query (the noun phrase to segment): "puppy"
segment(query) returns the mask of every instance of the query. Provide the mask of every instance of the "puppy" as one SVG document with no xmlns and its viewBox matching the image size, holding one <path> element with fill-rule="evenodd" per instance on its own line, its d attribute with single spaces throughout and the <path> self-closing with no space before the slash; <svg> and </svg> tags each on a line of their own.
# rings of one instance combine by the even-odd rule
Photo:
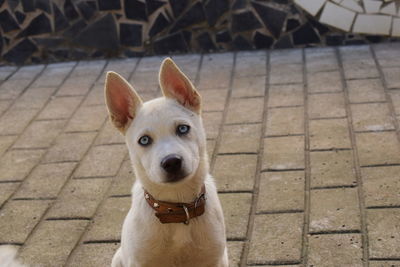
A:
<svg viewBox="0 0 400 267">
<path fill-rule="evenodd" d="M 206 147 L 206 139 L 201 117 L 201 97 L 192 84 L 171 59 L 167 58 L 162 62 L 159 75 L 159 82 L 164 96 L 144 103 L 128 82 L 114 72 L 108 72 L 105 85 L 105 98 L 111 120 L 115 126 L 125 137 L 136 179 L 132 189 L 132 205 L 125 219 L 122 230 L 121 245 L 114 256 L 112 262 L 112 267 L 228 267 L 224 219 L 214 180 L 210 175 Z"/>
</svg>

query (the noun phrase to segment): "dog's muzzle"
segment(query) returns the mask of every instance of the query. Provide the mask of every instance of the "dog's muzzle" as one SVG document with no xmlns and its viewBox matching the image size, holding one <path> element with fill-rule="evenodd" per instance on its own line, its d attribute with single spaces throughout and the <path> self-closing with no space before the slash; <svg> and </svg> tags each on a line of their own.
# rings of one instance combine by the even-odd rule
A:
<svg viewBox="0 0 400 267">
<path fill-rule="evenodd" d="M 183 162 L 183 158 L 179 155 L 175 154 L 170 154 L 165 157 L 161 162 L 161 166 L 167 174 L 167 182 L 176 182 L 184 178 L 186 176 L 185 175 L 182 169 Z"/>
</svg>

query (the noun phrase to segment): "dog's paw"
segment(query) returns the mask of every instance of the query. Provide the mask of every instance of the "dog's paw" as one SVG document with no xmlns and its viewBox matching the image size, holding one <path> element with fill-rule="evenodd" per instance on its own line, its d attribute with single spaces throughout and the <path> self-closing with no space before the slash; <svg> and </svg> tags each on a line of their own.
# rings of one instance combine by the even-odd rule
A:
<svg viewBox="0 0 400 267">
<path fill-rule="evenodd" d="M 21 263 L 16 259 L 17 251 L 16 249 L 11 246 L 0 246 L 0 267 L 28 267 L 28 266 Z"/>
</svg>

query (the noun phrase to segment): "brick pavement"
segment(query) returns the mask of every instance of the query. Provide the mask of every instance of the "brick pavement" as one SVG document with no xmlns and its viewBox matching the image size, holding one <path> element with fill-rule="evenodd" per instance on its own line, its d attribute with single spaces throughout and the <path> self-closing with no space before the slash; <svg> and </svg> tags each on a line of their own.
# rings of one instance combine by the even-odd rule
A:
<svg viewBox="0 0 400 267">
<path fill-rule="evenodd" d="M 224 209 L 231 266 L 400 266 L 400 60 L 400 43 L 363 46 L 227 53 L 219 54 L 174 56 L 175 61 L 193 80 L 204 98 L 204 115 L 212 173 L 216 179 Z M 104 72 L 109 69 L 119 72 L 132 83 L 146 100 L 158 96 L 157 75 L 162 57 L 145 57 L 136 59 L 87 61 L 20 67 L 0 67 L 0 244 L 17 246 L 22 259 L 36 266 L 108 266 L 119 241 L 122 221 L 130 205 L 130 189 L 133 178 L 123 139 L 107 120 L 103 97 Z"/>
</svg>

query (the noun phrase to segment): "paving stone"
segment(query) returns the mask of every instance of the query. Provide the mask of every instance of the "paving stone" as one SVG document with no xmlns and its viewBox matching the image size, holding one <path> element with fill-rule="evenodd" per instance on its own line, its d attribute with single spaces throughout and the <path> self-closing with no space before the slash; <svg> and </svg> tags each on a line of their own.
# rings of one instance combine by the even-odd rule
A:
<svg viewBox="0 0 400 267">
<path fill-rule="evenodd" d="M 309 245 L 308 266 L 359 266 L 359 267 L 363 266 L 362 257 L 363 259 L 362 250 L 362 245 L 361 236 L 358 234 L 328 234 L 324 235 L 313 235 L 309 237 Z"/>
<path fill-rule="evenodd" d="M 65 131 L 68 132 L 98 131 L 105 121 L 106 117 L 108 116 L 105 105 L 100 106 L 93 106 L 85 107 L 83 106 L 78 109 L 73 116 L 66 127 Z"/>
<path fill-rule="evenodd" d="M 351 148 L 349 132 L 346 119 L 327 119 L 325 120 L 311 120 L 309 125 L 310 131 L 310 149 L 332 149 L 347 148 Z"/>
<path fill-rule="evenodd" d="M 108 193 L 111 196 L 116 196 L 114 195 L 120 196 L 124 195 L 126 196 L 131 194 L 131 189 L 135 180 L 135 176 L 133 171 L 133 167 L 131 166 L 131 162 L 128 158 L 128 160 L 124 160 L 120 169 L 118 172 L 117 176 L 113 179 L 110 189 Z"/>
<path fill-rule="evenodd" d="M 270 71 L 269 76 L 270 74 L 269 80 L 270 84 L 281 84 L 302 83 L 303 81 L 303 65 L 301 64 L 271 64 Z M 287 73 L 289 73 L 292 75 L 287 75 Z"/>
<path fill-rule="evenodd" d="M 0 181 L 19 181 L 24 179 L 38 162 L 45 151 L 43 150 L 13 150 L 5 153 L 1 159 L 0 164 Z"/>
<path fill-rule="evenodd" d="M 199 81 L 196 87 L 201 90 L 205 89 L 228 88 L 230 79 L 233 61 L 233 53 L 219 53 L 215 54 L 203 55 L 202 67 L 200 71 L 199 77 Z"/>
<path fill-rule="evenodd" d="M 159 90 L 158 73 L 158 68 L 157 70 L 151 71 L 142 71 L 136 70 L 134 74 L 130 80 L 129 81 L 130 83 L 137 92 L 142 93 L 147 93 L 154 92 Z"/>
<path fill-rule="evenodd" d="M 202 113 L 203 124 L 205 129 L 207 138 L 209 139 L 213 139 L 217 138 L 222 120 L 222 112 L 206 112 Z"/>
<path fill-rule="evenodd" d="M 101 105 L 102 105 L 105 103 L 104 92 L 104 79 L 99 79 L 99 82 L 96 83 L 90 91 L 87 96 L 84 102 L 83 103 L 84 106 Z"/>
<path fill-rule="evenodd" d="M 270 172 L 262 173 L 260 183 L 259 196 L 257 206 L 257 212 L 268 212 L 302 210 L 304 209 L 304 171 L 291 171 L 289 172 Z"/>
<path fill-rule="evenodd" d="M 302 63 L 302 50 L 300 49 L 291 49 L 289 50 L 272 50 L 270 53 L 270 63 L 273 64 L 298 64 Z"/>
<path fill-rule="evenodd" d="M 378 44 L 373 46 L 377 59 L 379 63 L 382 67 L 395 67 L 400 65 L 397 59 L 399 54 L 399 45 L 395 43 L 381 43 L 383 44 Z"/>
<path fill-rule="evenodd" d="M 204 90 L 200 91 L 200 93 L 202 97 L 202 110 L 205 111 L 220 111 L 224 110 L 225 106 L 225 103 L 227 95 L 227 90 L 223 90 L 219 89 L 215 90 L 212 89 L 208 90 Z"/>
<path fill-rule="evenodd" d="M 125 145 L 107 145 L 105 146 L 96 146 L 91 148 L 85 158 L 82 160 L 80 165 L 74 174 L 74 177 L 100 177 L 115 176 L 117 173 L 125 156 L 127 153 L 127 149 Z"/>
<path fill-rule="evenodd" d="M 267 169 L 272 170 L 299 169 L 304 168 L 304 136 L 292 136 L 288 137 L 264 138 L 264 154 L 262 168 L 263 170 Z"/>
<path fill-rule="evenodd" d="M 75 266 L 98 267 L 106 267 L 111 266 L 111 263 L 113 256 L 120 245 L 119 243 L 108 243 L 92 244 L 81 244 L 77 247 L 76 251 L 72 254 L 66 266 L 70 266 L 71 267 Z"/>
<path fill-rule="evenodd" d="M 107 121 L 104 125 L 96 139 L 95 142 L 96 145 L 117 144 L 125 143 L 125 139 L 123 135 L 115 128 L 110 119 L 107 119 Z"/>
<path fill-rule="evenodd" d="M 13 148 L 29 148 L 27 149 L 36 148 L 45 148 L 50 146 L 55 138 L 57 137 L 62 130 L 66 122 L 65 120 L 52 120 L 48 121 L 35 121 L 31 123 L 20 137 L 13 146 Z"/>
<path fill-rule="evenodd" d="M 269 109 L 267 115 L 267 119 L 266 136 L 290 135 L 299 134 L 304 134 L 304 107 L 289 107 L 286 108 Z"/>
<path fill-rule="evenodd" d="M 57 163 L 53 164 L 38 165 L 27 178 L 14 196 L 14 198 L 56 198 L 58 194 L 62 187 L 70 176 L 72 172 L 76 165 L 76 163 Z"/>
<path fill-rule="evenodd" d="M 343 91 L 341 79 L 339 71 L 333 71 L 325 72 L 309 73 L 307 79 L 308 79 L 307 83 L 308 87 L 308 93 L 312 93 L 331 92 L 339 92 Z"/>
<path fill-rule="evenodd" d="M 14 182 L 16 183 L 1 183 L 0 186 L 0 207 L 4 204 L 11 195 L 15 192 L 17 188 L 20 184 L 19 182 Z"/>
<path fill-rule="evenodd" d="M 375 206 L 400 206 L 400 166 L 386 166 L 384 167 L 362 168 L 361 171 L 363 183 L 364 196 L 365 200 L 365 205 L 368 207 Z"/>
<path fill-rule="evenodd" d="M 377 133 L 356 133 L 356 142 L 357 144 L 360 163 L 361 166 L 373 165 L 378 164 L 393 164 L 400 163 L 400 150 L 399 146 L 398 141 L 394 132 L 381 132 Z"/>
<path fill-rule="evenodd" d="M 259 265 L 274 262 L 300 261 L 301 255 L 302 230 L 303 218 L 303 214 L 299 213 L 294 213 L 290 214 L 287 213 L 283 214 L 278 214 L 256 215 L 254 223 L 254 227 L 250 244 L 250 249 L 248 257 L 248 264 L 255 264 Z"/>
<path fill-rule="evenodd" d="M 372 267 L 398 267 L 399 265 L 399 261 L 381 260 L 370 260 L 369 262 L 369 266 Z"/>
<path fill-rule="evenodd" d="M 31 86 L 32 88 L 41 87 L 48 87 L 57 88 L 64 80 L 70 72 L 72 70 L 73 66 L 59 66 L 61 65 L 54 66 L 53 67 L 52 64 L 47 66 L 43 73 L 37 78 Z"/>
<path fill-rule="evenodd" d="M 39 110 L 35 109 L 20 109 L 10 108 L 0 119 L 0 135 L 14 135 L 22 133 L 24 129 L 35 116 Z"/>
<path fill-rule="evenodd" d="M 264 102 L 264 98 L 249 98 L 247 99 L 232 99 L 230 102 L 227 113 L 226 122 L 224 123 L 246 123 L 261 122 L 263 113 Z"/>
<path fill-rule="evenodd" d="M 236 241 L 228 241 L 227 243 L 229 262 L 229 266 L 232 267 L 239 267 L 240 265 L 240 261 L 243 250 L 244 244 L 244 242 Z"/>
<path fill-rule="evenodd" d="M 266 59 L 266 55 L 261 55 L 257 57 L 242 57 L 237 58 L 236 62 L 235 71 L 235 76 L 238 77 L 261 76 L 265 76 L 266 74 L 266 66 L 267 62 Z"/>
<path fill-rule="evenodd" d="M 384 68 L 382 69 L 384 76 L 386 82 L 387 88 L 391 89 L 400 88 L 400 68 L 398 67 L 394 68 Z"/>
<path fill-rule="evenodd" d="M 215 148 L 216 141 L 214 140 L 209 140 L 205 141 L 207 142 L 207 152 L 209 160 L 213 159 L 212 158 L 213 153 Z"/>
<path fill-rule="evenodd" d="M 86 77 L 97 76 L 102 73 L 104 67 L 106 63 L 106 60 L 82 60 L 84 61 L 79 61 L 79 62 L 76 66 L 71 75 L 71 77 L 75 78 L 82 77 Z"/>
<path fill-rule="evenodd" d="M 249 97 L 264 96 L 265 90 L 266 77 L 264 76 L 252 76 L 242 77 L 234 76 L 232 88 L 232 97 L 236 98 L 243 97 Z"/>
<path fill-rule="evenodd" d="M 340 188 L 338 189 L 334 189 L 312 190 L 310 197 L 311 201 L 310 206 L 311 206 L 310 213 L 310 232 L 342 231 L 353 230 L 360 230 L 360 214 L 358 202 L 357 188 Z"/>
<path fill-rule="evenodd" d="M 35 266 L 63 266 L 66 262 L 68 257 L 78 241 L 88 222 L 84 220 L 69 220 L 65 221 L 63 220 L 59 221 L 43 221 L 36 230 L 21 251 L 19 256 L 23 262 Z"/>
<path fill-rule="evenodd" d="M 216 159 L 213 175 L 217 183 L 217 187 L 219 191 L 249 191 L 253 190 L 255 175 L 256 171 L 257 157 L 256 155 L 218 155 Z"/>
<path fill-rule="evenodd" d="M 24 243 L 29 234 L 40 220 L 42 216 L 50 205 L 50 201 L 11 201 L 6 204 L 2 210 L 0 210 L 0 243 Z"/>
<path fill-rule="evenodd" d="M 351 105 L 352 114 L 353 120 L 353 126 L 355 131 L 370 131 L 393 130 L 394 128 L 393 119 L 390 113 L 388 105 L 385 103 L 376 103 L 372 104 L 363 104 Z"/>
<path fill-rule="evenodd" d="M 92 221 L 89 229 L 84 238 L 84 241 L 105 240 L 119 240 L 121 237 L 121 232 L 123 221 L 129 210 L 131 205 L 131 197 L 124 197 L 122 198 L 108 198 L 97 211 L 95 216 Z"/>
<path fill-rule="evenodd" d="M 13 100 L 17 98 L 29 84 L 31 81 L 31 79 L 9 79 L 1 84 L 0 97 L 1 100 Z"/>
<path fill-rule="evenodd" d="M 252 197 L 252 194 L 248 193 L 226 193 L 222 194 L 219 194 L 220 201 L 223 209 L 226 227 L 226 234 L 228 239 L 245 239 L 249 217 Z"/>
<path fill-rule="evenodd" d="M 247 152 L 249 153 L 254 152 L 254 153 L 258 152 L 259 141 L 261 132 L 261 124 L 249 124 L 247 125 L 227 125 L 223 127 L 222 137 L 220 147 L 218 153 L 240 153 Z"/>
<path fill-rule="evenodd" d="M 55 88 L 49 88 L 44 87 L 40 88 L 32 88 L 26 91 L 18 98 L 14 104 L 14 108 L 21 109 L 39 109 L 43 107 L 55 90 Z"/>
<path fill-rule="evenodd" d="M 393 91 L 389 93 L 392 101 L 396 116 L 400 114 L 400 92 L 396 91 Z"/>
<path fill-rule="evenodd" d="M 353 156 L 351 150 L 347 151 L 337 150 L 335 151 L 314 151 L 310 153 L 310 164 L 311 178 L 310 180 L 312 188 L 319 187 L 327 187 L 342 186 L 346 185 L 348 186 L 357 184 L 353 162 Z"/>
<path fill-rule="evenodd" d="M 343 93 L 332 93 L 328 94 L 321 94 L 309 95 L 309 114 L 310 118 L 323 118 L 342 117 L 346 116 L 346 112 L 344 104 L 344 98 Z"/>
<path fill-rule="evenodd" d="M 58 96 L 79 96 L 86 95 L 92 86 L 96 79 L 96 77 L 92 76 L 84 76 L 80 77 L 71 77 L 64 82 L 59 89 L 56 94 Z"/>
<path fill-rule="evenodd" d="M 328 71 L 335 70 L 339 69 L 336 57 L 335 52 L 331 47 L 321 47 L 323 48 L 319 48 L 305 49 L 306 61 L 307 72 L 311 73 L 318 72 L 323 72 Z"/>
<path fill-rule="evenodd" d="M 89 148 L 92 142 L 95 137 L 96 133 L 89 132 L 87 133 L 67 133 L 59 135 L 55 140 L 53 146 L 49 148 L 47 152 L 42 161 L 42 162 L 47 163 L 54 162 L 73 161 L 77 161 L 81 160 L 84 155 Z"/>
<path fill-rule="evenodd" d="M 97 207 L 100 203 L 111 182 L 111 179 L 100 179 L 71 179 L 62 190 L 57 200 L 46 215 L 47 218 L 91 218 L 94 214 Z"/>
<path fill-rule="evenodd" d="M 363 79 L 359 80 L 351 80 L 347 81 L 348 92 L 349 94 L 349 99 L 351 103 L 369 102 L 374 101 L 385 101 L 385 94 L 384 89 L 380 80 L 376 79 Z"/>
<path fill-rule="evenodd" d="M 11 100 L 0 100 L 0 114 L 3 114 L 11 105 L 13 101 Z"/>
<path fill-rule="evenodd" d="M 18 137 L 16 136 L 0 136 L 0 158 L 3 155 L 15 140 Z"/>
<path fill-rule="evenodd" d="M 44 69 L 45 65 L 42 64 L 38 65 L 22 66 L 12 75 L 11 79 L 17 79 L 15 80 L 24 79 L 33 79 Z"/>
<path fill-rule="evenodd" d="M 270 86 L 269 90 L 269 94 L 268 107 L 282 107 L 292 106 L 303 105 L 304 102 L 303 97 L 303 85 L 301 84 L 294 84 L 292 85 L 276 85 Z"/>
<path fill-rule="evenodd" d="M 386 259 L 395 258 L 399 258 L 400 254 L 400 209 L 370 209 L 367 213 L 367 222 L 369 245 L 369 255 L 370 259 L 377 258 L 388 258 Z"/>
<path fill-rule="evenodd" d="M 38 118 L 39 119 L 65 119 L 70 117 L 76 109 L 81 102 L 83 98 L 84 97 L 78 96 L 76 97 L 52 97 L 51 101 L 47 104 L 45 108 L 39 113 Z"/>
<path fill-rule="evenodd" d="M 340 52 L 342 55 L 343 66 L 344 70 L 344 74 L 346 79 L 362 79 L 376 77 L 380 77 L 376 67 L 375 63 L 369 50 L 369 47 L 365 46 L 363 47 L 359 46 L 356 48 L 354 47 L 350 48 L 344 47 L 340 48 Z"/>
</svg>

